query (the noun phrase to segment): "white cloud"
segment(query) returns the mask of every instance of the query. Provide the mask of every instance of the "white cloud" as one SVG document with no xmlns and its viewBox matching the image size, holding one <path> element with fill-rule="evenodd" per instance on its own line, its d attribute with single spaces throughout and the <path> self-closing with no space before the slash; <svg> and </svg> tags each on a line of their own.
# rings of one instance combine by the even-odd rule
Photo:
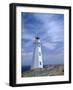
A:
<svg viewBox="0 0 73 90">
<path fill-rule="evenodd" d="M 26 52 L 22 53 L 23 56 L 30 56 L 34 53 L 32 52 L 24 53 Z"/>
<path fill-rule="evenodd" d="M 42 29 L 38 30 L 45 33 L 43 34 L 42 39 L 45 35 L 47 38 L 46 38 L 47 40 L 48 36 L 50 36 L 52 41 L 62 41 L 63 39 L 63 32 L 64 32 L 63 28 L 64 30 L 63 26 L 63 22 L 60 22 L 59 18 L 57 21 L 56 18 L 57 20 L 57 16 L 55 15 L 50 14 L 48 15 L 49 14 L 44 15 L 44 13 L 41 17 L 41 14 L 33 14 L 37 20 L 38 18 L 42 23 L 42 27 L 41 25 Z"/>
<path fill-rule="evenodd" d="M 56 44 L 54 42 L 54 44 L 46 42 L 47 43 L 43 43 L 43 46 L 51 50 L 55 49 Z"/>
</svg>

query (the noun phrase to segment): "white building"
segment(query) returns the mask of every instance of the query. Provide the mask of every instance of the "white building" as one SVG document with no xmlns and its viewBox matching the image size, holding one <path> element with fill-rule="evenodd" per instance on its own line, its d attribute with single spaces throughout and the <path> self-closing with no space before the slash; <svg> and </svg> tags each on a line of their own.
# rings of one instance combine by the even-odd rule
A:
<svg viewBox="0 0 73 90">
<path fill-rule="evenodd" d="M 33 54 L 33 57 L 31 69 L 43 68 L 43 64 L 42 53 L 41 46 L 40 39 L 41 38 L 37 37 L 35 39 L 35 46 Z M 31 47 L 30 46 L 30 48 L 31 48 Z"/>
</svg>

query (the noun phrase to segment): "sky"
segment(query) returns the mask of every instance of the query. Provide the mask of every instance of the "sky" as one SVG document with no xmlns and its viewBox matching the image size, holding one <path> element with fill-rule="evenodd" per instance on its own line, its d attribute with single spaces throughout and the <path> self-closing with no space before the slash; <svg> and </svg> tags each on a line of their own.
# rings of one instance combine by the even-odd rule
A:
<svg viewBox="0 0 73 90">
<path fill-rule="evenodd" d="M 33 54 L 34 49 L 34 45 L 35 37 L 38 35 L 40 37 L 41 43 L 42 48 L 43 60 L 44 65 L 53 64 L 64 64 L 64 16 L 63 14 L 59 14 L 45 13 L 28 13 L 22 12 L 21 15 L 21 58 L 22 66 L 27 66 L 32 64 Z"/>
</svg>

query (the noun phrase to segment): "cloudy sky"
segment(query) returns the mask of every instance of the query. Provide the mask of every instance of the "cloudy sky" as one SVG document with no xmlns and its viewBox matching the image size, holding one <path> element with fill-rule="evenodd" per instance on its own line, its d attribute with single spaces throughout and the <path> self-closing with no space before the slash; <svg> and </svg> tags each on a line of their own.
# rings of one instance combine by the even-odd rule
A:
<svg viewBox="0 0 73 90">
<path fill-rule="evenodd" d="M 32 61 L 33 54 L 34 48 L 34 43 L 35 37 L 37 34 L 40 38 L 42 46 L 43 59 L 44 65 L 49 64 L 63 64 L 64 62 L 64 15 L 62 14 L 57 14 L 41 13 L 26 13 L 22 12 L 21 15 L 21 43 L 22 41 L 21 46 L 21 54 L 22 66 L 29 65 L 31 65 Z"/>
</svg>

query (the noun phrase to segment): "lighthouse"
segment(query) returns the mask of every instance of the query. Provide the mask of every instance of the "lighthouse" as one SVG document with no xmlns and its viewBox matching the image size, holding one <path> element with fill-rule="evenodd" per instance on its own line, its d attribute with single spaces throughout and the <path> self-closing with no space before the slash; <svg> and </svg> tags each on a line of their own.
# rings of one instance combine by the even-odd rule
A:
<svg viewBox="0 0 73 90">
<path fill-rule="evenodd" d="M 35 37 L 35 45 L 33 53 L 33 57 L 32 60 L 33 58 L 32 63 L 31 69 L 34 69 L 43 68 L 43 62 L 42 53 L 41 46 L 41 42 L 39 37 Z"/>
</svg>

